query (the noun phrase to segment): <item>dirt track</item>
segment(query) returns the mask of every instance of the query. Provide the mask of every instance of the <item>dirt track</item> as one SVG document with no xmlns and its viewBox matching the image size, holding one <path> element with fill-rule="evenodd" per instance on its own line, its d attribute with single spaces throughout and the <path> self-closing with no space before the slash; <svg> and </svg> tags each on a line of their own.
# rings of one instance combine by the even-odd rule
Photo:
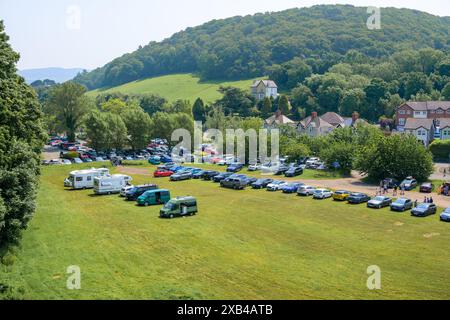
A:
<svg viewBox="0 0 450 320">
<path fill-rule="evenodd" d="M 375 196 L 377 188 L 361 181 L 359 177 L 353 177 L 351 178 L 347 178 L 331 180 L 304 180 L 300 179 L 296 180 L 289 180 L 294 182 L 296 181 L 301 182 L 314 187 L 321 187 L 336 190 L 340 189 L 355 192 L 362 192 L 371 196 Z M 118 172 L 126 174 L 135 174 L 147 176 L 152 176 L 148 169 L 144 168 L 122 167 L 118 167 Z M 438 206 L 444 208 L 450 207 L 450 197 L 443 196 L 433 193 L 431 195 Z M 419 202 L 423 201 L 424 197 L 429 195 L 413 191 L 406 191 L 405 194 L 406 197 Z M 393 196 L 391 189 L 390 192 L 387 196 Z"/>
</svg>

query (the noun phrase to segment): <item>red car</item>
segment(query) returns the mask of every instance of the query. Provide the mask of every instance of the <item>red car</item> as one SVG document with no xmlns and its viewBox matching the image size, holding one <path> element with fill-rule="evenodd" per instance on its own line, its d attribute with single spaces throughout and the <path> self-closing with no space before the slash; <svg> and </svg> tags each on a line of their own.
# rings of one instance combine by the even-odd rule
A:
<svg viewBox="0 0 450 320">
<path fill-rule="evenodd" d="M 161 169 L 159 169 L 154 172 L 154 176 L 155 178 L 160 177 L 169 177 L 175 173 L 169 170 Z"/>
</svg>

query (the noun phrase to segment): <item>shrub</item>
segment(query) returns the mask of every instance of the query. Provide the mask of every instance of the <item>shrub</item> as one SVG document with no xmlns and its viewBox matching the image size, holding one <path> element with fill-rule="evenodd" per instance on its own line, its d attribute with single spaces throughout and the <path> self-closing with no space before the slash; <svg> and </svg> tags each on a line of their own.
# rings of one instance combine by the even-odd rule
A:
<svg viewBox="0 0 450 320">
<path fill-rule="evenodd" d="M 430 150 L 433 155 L 434 159 L 439 160 L 449 160 L 450 156 L 450 140 L 435 140 L 429 147 Z"/>
</svg>

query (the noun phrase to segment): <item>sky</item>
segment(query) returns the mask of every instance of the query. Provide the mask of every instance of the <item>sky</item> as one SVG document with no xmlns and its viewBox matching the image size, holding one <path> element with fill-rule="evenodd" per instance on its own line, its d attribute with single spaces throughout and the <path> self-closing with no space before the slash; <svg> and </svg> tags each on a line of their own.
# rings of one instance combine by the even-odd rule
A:
<svg viewBox="0 0 450 320">
<path fill-rule="evenodd" d="M 367 1 L 287 0 L 114 0 L 0 0 L 0 20 L 4 20 L 6 31 L 10 38 L 10 42 L 14 49 L 22 55 L 18 65 L 18 69 L 43 68 L 47 67 L 80 68 L 92 69 L 102 66 L 116 57 L 135 50 L 141 45 L 145 45 L 152 41 L 160 41 L 179 31 L 196 26 L 211 20 L 256 13 L 278 11 L 298 7 L 307 7 L 317 4 L 352 4 L 356 6 L 394 7 L 415 9 L 441 16 L 450 16 L 450 0 L 371 0 Z"/>
</svg>

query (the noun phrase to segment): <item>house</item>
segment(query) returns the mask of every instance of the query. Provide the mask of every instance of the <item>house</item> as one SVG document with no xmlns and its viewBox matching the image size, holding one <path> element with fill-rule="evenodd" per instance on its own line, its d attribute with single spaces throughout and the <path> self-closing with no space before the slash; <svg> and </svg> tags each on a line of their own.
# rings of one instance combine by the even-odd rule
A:
<svg viewBox="0 0 450 320">
<path fill-rule="evenodd" d="M 328 112 L 322 115 L 323 116 L 318 116 L 317 112 L 312 112 L 311 116 L 308 117 L 301 121 L 297 127 L 299 133 L 306 134 L 313 137 L 327 134 L 337 128 L 352 127 L 357 125 L 366 123 L 364 120 L 360 119 L 358 113 L 355 112 L 350 118 L 345 118 L 334 112 Z"/>
<path fill-rule="evenodd" d="M 312 112 L 311 116 L 306 118 L 299 123 L 297 128 L 299 133 L 306 134 L 312 137 L 320 136 L 325 135 L 331 132 L 336 127 L 318 116 L 318 112 Z"/>
<path fill-rule="evenodd" d="M 251 87 L 251 92 L 254 97 L 258 100 L 262 100 L 266 98 L 267 97 L 273 97 L 275 100 L 278 96 L 278 88 L 275 82 L 271 80 L 256 80 Z"/>
<path fill-rule="evenodd" d="M 273 115 L 264 121 L 264 127 L 267 129 L 276 128 L 277 126 L 284 125 L 295 125 L 295 122 L 282 114 L 282 113 L 279 109 L 278 111 L 273 114 L 275 115 Z"/>
<path fill-rule="evenodd" d="M 435 120 L 435 124 L 439 126 L 440 119 L 450 118 L 450 101 L 427 101 L 425 102 L 407 102 L 398 107 L 396 111 L 396 125 L 398 131 L 403 131 L 406 123 L 407 119 L 411 118 L 418 119 L 431 119 Z"/>
<path fill-rule="evenodd" d="M 450 118 L 443 118 L 445 119 L 440 119 L 439 135 L 438 139 L 439 138 L 443 140 L 449 140 L 450 138 Z"/>
<path fill-rule="evenodd" d="M 413 135 L 426 146 L 430 144 L 434 137 L 435 123 L 434 119 L 411 118 L 407 118 L 404 127 L 404 132 Z"/>
</svg>

